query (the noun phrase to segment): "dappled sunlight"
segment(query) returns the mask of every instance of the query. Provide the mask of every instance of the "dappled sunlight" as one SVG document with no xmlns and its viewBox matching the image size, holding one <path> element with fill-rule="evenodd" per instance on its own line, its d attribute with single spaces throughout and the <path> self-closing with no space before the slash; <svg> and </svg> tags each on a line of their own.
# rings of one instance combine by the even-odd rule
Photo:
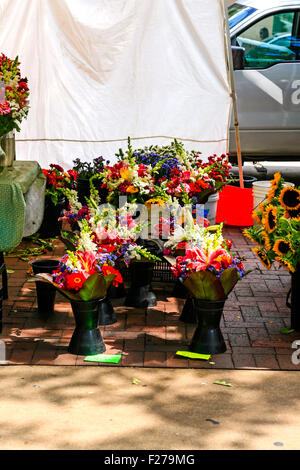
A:
<svg viewBox="0 0 300 470">
<path fill-rule="evenodd" d="M 5 431 L 0 438 L 1 448 L 88 449 L 274 449 L 274 442 L 283 442 L 283 449 L 297 448 L 296 437 L 299 433 L 299 395 L 298 374 L 294 372 L 176 370 L 135 368 L 89 367 L 17 367 L 1 368 L 2 399 L 0 406 L 2 427 Z M 214 384 L 217 379 L 233 385 L 229 387 Z"/>
</svg>

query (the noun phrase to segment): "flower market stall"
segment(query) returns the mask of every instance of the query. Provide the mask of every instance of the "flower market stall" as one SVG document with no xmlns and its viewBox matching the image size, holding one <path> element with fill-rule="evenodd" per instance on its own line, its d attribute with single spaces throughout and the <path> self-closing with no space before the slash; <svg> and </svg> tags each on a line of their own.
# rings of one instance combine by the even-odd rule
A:
<svg viewBox="0 0 300 470">
<path fill-rule="evenodd" d="M 18 159 L 0 171 L 0 206 L 11 232 L 1 236 L 1 244 L 10 236 L 14 248 L 27 233 L 24 224 L 27 212 L 37 238 L 54 239 L 60 244 L 60 255 L 27 260 L 37 303 L 35 320 L 48 327 L 57 313 L 57 305 L 63 297 L 65 311 L 72 313 L 66 351 L 73 356 L 96 356 L 110 349 L 107 333 L 119 328 L 120 310 L 130 334 L 130 311 L 136 316 L 135 328 L 147 331 L 149 318 L 158 308 L 162 324 L 167 321 L 166 307 L 161 299 L 170 292 L 180 311 L 172 325 L 194 334 L 187 336 L 184 353 L 195 359 L 230 353 L 235 341 L 250 342 L 244 331 L 250 323 L 248 314 L 255 293 L 250 284 L 257 266 L 243 257 L 243 242 L 237 250 L 226 224 L 229 220 L 217 208 L 219 196 L 229 215 L 233 210 L 227 198 L 232 189 L 227 149 L 232 87 L 227 72 L 223 1 L 219 0 L 152 1 L 122 0 L 115 2 L 73 0 L 0 0 L 0 8 L 6 12 L 6 21 L 0 20 L 1 32 L 9 54 L 19 53 L 31 88 L 30 114 L 28 108 L 28 80 L 21 78 L 18 57 L 13 61 L 2 55 L 0 82 L 0 124 L 5 135 L 14 128 L 18 133 L 16 144 Z M 252 189 L 236 188 L 247 192 L 249 208 L 239 199 L 245 217 L 238 225 L 248 227 L 244 232 L 244 246 L 255 240 L 259 245 L 253 251 L 268 270 L 275 260 L 292 275 L 291 302 L 291 329 L 300 330 L 295 313 L 299 306 L 295 288 L 299 278 L 299 188 L 286 186 L 280 175 L 276 173 L 268 196 L 252 214 Z M 230 327 L 223 334 L 222 327 L 229 317 L 235 327 L 241 319 L 241 338 L 231 341 Z M 31 20 L 32 27 L 20 41 L 16 31 L 25 20 Z M 32 179 L 18 181 L 12 173 L 24 167 Z M 25 196 L 32 193 L 39 210 Z M 8 197 L 7 183 L 18 202 Z M 241 301 L 241 311 L 245 317 L 235 314 Z M 249 275 L 250 281 L 243 291 L 243 284 Z M 32 184 L 38 179 L 40 191 Z M 145 316 L 145 324 L 141 323 L 139 316 Z M 7 252 L 11 246 L 3 245 Z"/>
<path fill-rule="evenodd" d="M 69 170 L 75 157 L 89 162 L 101 154 L 113 163 L 118 150 L 126 145 L 127 137 L 131 136 L 135 148 L 153 145 L 168 145 L 174 137 L 183 142 L 187 149 L 200 148 L 205 157 L 215 153 L 219 155 L 227 151 L 231 101 L 224 47 L 224 23 L 223 2 L 219 0 L 186 0 L 182 2 L 162 1 L 119 0 L 112 2 L 93 0 L 0 0 L 0 26 L 2 46 L 10 57 L 19 56 L 31 90 L 31 110 L 16 140 L 17 159 L 38 161 L 44 169 L 53 163 Z M 30 28 L 22 27 L 30 22 Z"/>
</svg>

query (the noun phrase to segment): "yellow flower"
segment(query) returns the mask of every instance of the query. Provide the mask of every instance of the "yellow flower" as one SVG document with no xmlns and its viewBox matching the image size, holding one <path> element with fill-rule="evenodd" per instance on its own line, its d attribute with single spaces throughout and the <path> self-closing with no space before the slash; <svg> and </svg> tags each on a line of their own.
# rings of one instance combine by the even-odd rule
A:
<svg viewBox="0 0 300 470">
<path fill-rule="evenodd" d="M 289 261 L 283 258 L 278 256 L 279 257 L 275 257 L 275 260 L 279 262 L 281 266 L 288 270 L 290 272 L 295 272 L 295 268 L 293 267 Z"/>
<path fill-rule="evenodd" d="M 264 224 L 266 228 L 268 233 L 272 233 L 277 227 L 277 208 L 274 206 L 270 204 L 266 209 L 265 215 L 263 218 L 263 224 Z"/>
<path fill-rule="evenodd" d="M 300 220 L 300 208 L 296 210 L 285 210 L 284 215 L 285 218 L 298 221 Z"/>
<path fill-rule="evenodd" d="M 255 247 L 252 251 L 257 255 L 264 267 L 266 267 L 268 271 L 269 270 L 271 266 L 271 263 L 268 257 L 266 252 L 262 249 Z"/>
<path fill-rule="evenodd" d="M 129 168 L 124 167 L 120 169 L 120 174 L 121 178 L 123 178 L 125 180 L 130 180 L 131 174 L 130 170 L 129 169 Z"/>
<path fill-rule="evenodd" d="M 268 232 L 262 231 L 261 234 L 264 240 L 264 245 L 265 247 L 268 251 L 272 249 L 272 248 L 269 237 L 267 233 Z"/>
<path fill-rule="evenodd" d="M 243 235 L 249 239 L 254 243 L 256 243 L 256 241 L 248 231 L 248 229 L 243 229 L 242 231 Z"/>
<path fill-rule="evenodd" d="M 126 191 L 127 193 L 131 193 L 131 194 L 135 193 L 139 191 L 138 188 L 137 188 L 132 185 L 131 185 L 127 187 Z"/>
<path fill-rule="evenodd" d="M 261 223 L 261 219 L 256 210 L 255 209 L 252 213 L 252 216 L 255 222 L 259 224 Z"/>
<path fill-rule="evenodd" d="M 273 251 L 280 256 L 284 256 L 288 254 L 289 252 L 294 253 L 296 253 L 295 252 L 290 242 L 290 241 L 289 241 L 282 238 L 276 240 L 273 247 Z"/>
<path fill-rule="evenodd" d="M 290 186 L 287 186 L 281 191 L 279 199 L 281 204 L 285 209 L 290 210 L 296 210 L 300 208 L 300 190 Z"/>
<path fill-rule="evenodd" d="M 279 181 L 280 183 L 281 176 L 280 172 L 277 172 L 274 176 L 273 180 L 271 180 L 270 185 L 271 183 L 271 187 L 268 193 L 268 197 L 267 198 L 266 203 L 270 203 L 274 197 L 275 196 L 275 192 L 278 187 Z"/>
<path fill-rule="evenodd" d="M 147 209 L 151 209 L 150 208 L 152 204 L 154 205 L 157 205 L 161 206 L 165 204 L 165 201 L 163 199 L 159 198 L 152 198 L 145 202 L 145 205 Z"/>
</svg>

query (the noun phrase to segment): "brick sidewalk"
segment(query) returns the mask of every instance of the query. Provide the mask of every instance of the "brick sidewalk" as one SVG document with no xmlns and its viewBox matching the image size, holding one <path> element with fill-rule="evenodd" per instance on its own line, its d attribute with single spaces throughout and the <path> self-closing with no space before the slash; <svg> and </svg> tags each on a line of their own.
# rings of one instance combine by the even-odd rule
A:
<svg viewBox="0 0 300 470">
<path fill-rule="evenodd" d="M 114 367 L 159 367 L 180 368 L 300 370 L 300 365 L 293 365 L 291 359 L 293 351 L 291 347 L 293 341 L 300 338 L 300 333 L 280 334 L 281 328 L 290 328 L 290 311 L 285 304 L 286 295 L 290 286 L 290 274 L 285 270 L 276 266 L 269 271 L 265 270 L 251 250 L 253 244 L 242 236 L 240 229 L 235 227 L 226 227 L 225 236 L 233 240 L 232 250 L 245 258 L 244 263 L 247 269 L 258 267 L 237 284 L 226 302 L 221 326 L 228 350 L 223 354 L 213 356 L 209 362 L 193 360 L 175 357 L 175 351 L 187 349 L 196 325 L 182 323 L 178 320 L 185 300 L 171 297 L 172 284 L 153 284 L 158 300 L 158 305 L 147 310 L 122 307 L 122 299 L 113 300 L 118 320 L 116 324 L 100 328 L 109 354 L 122 352 L 122 360 Z M 7 364 L 46 365 L 70 365 L 103 366 L 104 364 L 83 362 L 84 357 L 68 354 L 67 349 L 74 327 L 74 321 L 69 302 L 61 294 L 56 295 L 55 314 L 45 321 L 38 314 L 35 293 L 35 284 L 28 281 L 28 263 L 14 258 L 6 258 L 7 269 L 15 271 L 9 275 L 9 299 L 4 301 L 3 330 L 0 339 L 6 343 L 6 354 Z M 57 240 L 55 251 L 49 255 L 58 258 L 64 253 L 64 246 Z"/>
</svg>

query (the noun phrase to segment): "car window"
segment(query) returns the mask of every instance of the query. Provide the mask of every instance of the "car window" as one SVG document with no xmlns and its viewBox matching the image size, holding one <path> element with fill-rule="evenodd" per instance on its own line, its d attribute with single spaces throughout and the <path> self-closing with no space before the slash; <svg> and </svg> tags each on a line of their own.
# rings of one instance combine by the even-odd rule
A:
<svg viewBox="0 0 300 470">
<path fill-rule="evenodd" d="M 258 68 L 265 68 L 282 61 L 292 61 L 297 60 L 300 49 L 299 43 L 293 35 L 293 28 L 295 12 L 283 12 L 265 17 L 251 26 L 236 37 L 236 44 L 245 48 L 245 67 Z"/>
<path fill-rule="evenodd" d="M 250 7 L 236 3 L 228 8 L 229 26 L 231 28 L 232 28 L 256 11 L 256 9 L 252 7 Z"/>
</svg>

